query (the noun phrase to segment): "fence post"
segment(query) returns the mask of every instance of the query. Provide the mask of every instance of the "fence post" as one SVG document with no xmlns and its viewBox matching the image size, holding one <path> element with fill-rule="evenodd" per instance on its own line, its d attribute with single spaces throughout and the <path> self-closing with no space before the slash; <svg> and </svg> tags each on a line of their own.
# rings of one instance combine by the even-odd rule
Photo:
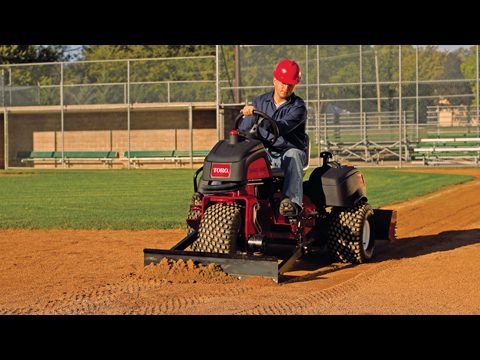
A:
<svg viewBox="0 0 480 360">
<path fill-rule="evenodd" d="M 4 109 L 4 169 L 8 171 L 9 165 L 9 145 L 8 140 L 9 142 L 8 131 L 8 127 L 9 129 L 8 122 L 8 111 L 6 107 Z"/>
<path fill-rule="evenodd" d="M 326 150 L 330 150 L 328 148 L 328 137 L 327 120 L 327 115 L 328 114 L 324 113 L 324 143 L 326 147 Z M 319 156 L 319 163 L 320 161 L 320 154 Z"/>
<path fill-rule="evenodd" d="M 360 93 L 359 91 L 360 103 L 360 111 L 359 109 L 360 116 L 361 118 L 363 111 L 363 71 L 362 52 L 362 45 L 359 45 L 359 79 L 360 83 L 359 87 Z"/>
<path fill-rule="evenodd" d="M 5 107 L 5 72 L 3 68 L 2 71 L 2 106 Z"/>
<path fill-rule="evenodd" d="M 130 60 L 127 60 L 127 131 L 128 143 L 127 147 L 128 159 L 128 163 L 127 168 L 130 169 L 131 167 L 131 160 L 130 162 L 131 156 L 131 109 L 130 88 Z"/>
<path fill-rule="evenodd" d="M 480 114 L 479 110 L 480 104 L 480 98 L 479 100 L 480 95 L 480 91 L 479 86 L 480 88 L 479 71 L 479 45 L 476 45 L 476 107 L 477 127 L 477 136 L 480 136 Z"/>
<path fill-rule="evenodd" d="M 9 106 L 12 106 L 12 75 L 11 68 L 8 69 L 9 73 Z"/>
<path fill-rule="evenodd" d="M 64 139 L 65 141 L 64 132 L 64 64 L 63 62 L 59 65 L 61 66 L 60 87 L 60 95 L 61 117 L 61 134 L 62 142 L 61 140 L 62 151 L 61 149 L 62 156 L 61 163 L 62 161 L 62 166 L 64 169 L 65 165 L 65 148 Z"/>
<path fill-rule="evenodd" d="M 220 93 L 219 78 L 220 74 L 219 55 L 219 45 L 216 45 L 216 53 L 215 57 L 216 67 L 216 100 L 215 98 L 216 106 L 216 115 L 217 137 L 217 141 L 220 141 L 221 138 L 223 138 L 223 134 L 220 134 L 220 105 L 219 107 L 220 101 Z"/>
<path fill-rule="evenodd" d="M 308 105 L 309 101 L 309 82 L 308 78 L 309 74 L 309 60 L 308 62 L 309 54 L 308 45 L 305 45 L 305 52 L 306 64 L 305 69 L 306 69 L 305 73 L 306 91 L 306 102 Z"/>
<path fill-rule="evenodd" d="M 418 78 L 419 74 L 418 57 L 418 45 L 416 45 L 416 141 L 419 141 L 419 89 Z"/>
<path fill-rule="evenodd" d="M 367 115 L 365 111 L 363 114 L 363 128 L 364 136 L 363 141 L 364 139 L 365 153 L 365 161 L 368 161 L 368 159 L 370 155 L 368 148 L 368 144 L 367 129 Z"/>
<path fill-rule="evenodd" d="M 318 164 L 320 167 L 320 153 L 322 150 L 322 148 L 320 136 L 320 110 L 321 112 L 320 105 L 320 71 L 319 50 L 319 45 L 316 45 L 316 61 L 317 71 L 316 75 L 317 91 L 317 132 L 318 154 Z"/>
<path fill-rule="evenodd" d="M 2 105 L 4 108 L 4 140 L 3 138 L 4 144 L 3 143 L 4 148 L 4 152 L 6 149 L 6 144 L 5 146 L 6 141 L 5 130 L 6 115 L 5 98 L 5 93 L 4 74 L 4 70 L 2 67 L 1 78 L 2 98 Z M 6 163 L 5 162 L 5 151 L 4 153 L 4 160 L 3 158 L 4 163 L 3 168 L 6 169 L 7 167 Z"/>
<path fill-rule="evenodd" d="M 405 157 L 406 161 L 410 160 L 409 159 L 409 152 L 408 148 L 409 140 L 408 142 L 407 121 L 407 113 L 404 109 L 403 113 L 404 135 Z"/>
<path fill-rule="evenodd" d="M 401 54 L 402 47 L 403 46 L 399 45 L 399 142 L 400 140 L 399 147 L 399 166 L 401 169 L 402 165 L 402 52 Z"/>
<path fill-rule="evenodd" d="M 192 103 L 190 103 L 188 108 L 188 112 L 189 132 L 189 143 L 190 161 L 190 166 L 193 170 L 193 108 Z"/>
<path fill-rule="evenodd" d="M 319 110 L 318 108 L 316 115 L 316 136 L 317 150 L 318 166 L 320 166 L 320 154 L 322 151 L 322 146 L 320 136 L 320 115 Z"/>
</svg>

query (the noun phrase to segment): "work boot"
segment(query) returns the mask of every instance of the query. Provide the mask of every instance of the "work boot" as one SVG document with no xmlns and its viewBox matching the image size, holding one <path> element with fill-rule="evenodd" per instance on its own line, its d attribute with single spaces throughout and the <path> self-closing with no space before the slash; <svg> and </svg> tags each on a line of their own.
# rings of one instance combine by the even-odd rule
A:
<svg viewBox="0 0 480 360">
<path fill-rule="evenodd" d="M 301 211 L 302 210 L 300 206 L 293 202 L 288 198 L 284 198 L 281 202 L 279 207 L 279 211 L 282 216 L 289 217 L 294 217 L 299 215 Z"/>
</svg>

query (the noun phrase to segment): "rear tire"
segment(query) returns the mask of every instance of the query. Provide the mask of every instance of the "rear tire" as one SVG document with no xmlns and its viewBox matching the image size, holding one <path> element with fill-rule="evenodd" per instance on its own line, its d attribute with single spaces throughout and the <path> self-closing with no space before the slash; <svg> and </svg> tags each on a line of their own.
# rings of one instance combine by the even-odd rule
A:
<svg viewBox="0 0 480 360">
<path fill-rule="evenodd" d="M 206 211 L 201 221 L 197 240 L 191 246 L 192 251 L 215 253 L 232 254 L 236 253 L 237 249 L 237 242 L 240 229 L 242 222 L 242 215 L 240 206 L 236 204 L 230 204 L 218 203 L 209 207 Z"/>
<path fill-rule="evenodd" d="M 372 207 L 367 203 L 361 203 L 352 208 L 333 208 L 328 220 L 327 228 L 328 234 L 328 241 L 327 243 L 329 252 L 334 260 L 345 263 L 359 264 L 367 262 L 373 258 L 375 243 L 373 213 Z"/>
</svg>

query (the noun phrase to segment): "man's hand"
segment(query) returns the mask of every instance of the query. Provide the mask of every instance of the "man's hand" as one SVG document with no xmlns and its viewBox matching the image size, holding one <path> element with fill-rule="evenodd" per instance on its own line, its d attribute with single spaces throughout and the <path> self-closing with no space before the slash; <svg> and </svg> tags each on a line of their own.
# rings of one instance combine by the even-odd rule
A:
<svg viewBox="0 0 480 360">
<path fill-rule="evenodd" d="M 249 116 L 253 115 L 253 111 L 257 109 L 253 106 L 248 105 L 239 111 L 245 116 Z"/>
</svg>

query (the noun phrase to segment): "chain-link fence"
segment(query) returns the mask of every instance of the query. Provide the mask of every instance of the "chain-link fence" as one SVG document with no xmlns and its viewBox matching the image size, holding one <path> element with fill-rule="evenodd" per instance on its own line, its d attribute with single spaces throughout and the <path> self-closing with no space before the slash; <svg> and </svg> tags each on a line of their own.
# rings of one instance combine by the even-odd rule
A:
<svg viewBox="0 0 480 360">
<path fill-rule="evenodd" d="M 478 46 L 472 46 L 456 53 L 442 51 L 434 46 L 390 45 L 386 46 L 372 45 L 247 46 L 249 45 L 222 47 L 223 52 L 231 56 L 236 53 L 236 67 L 230 62 L 228 85 L 221 87 L 221 100 L 222 104 L 235 103 L 248 103 L 261 93 L 272 90 L 272 72 L 277 62 L 284 58 L 296 59 L 302 70 L 302 81 L 294 91 L 307 102 L 308 110 L 308 120 L 307 129 L 312 141 L 311 148 L 313 157 L 328 149 L 340 157 L 364 162 L 388 160 L 410 160 L 416 145 L 424 138 L 447 136 L 464 137 L 478 135 L 479 94 Z"/>
<path fill-rule="evenodd" d="M 479 112 L 479 55 L 477 44 L 456 53 L 441 51 L 436 46 L 398 45 L 218 45 L 214 56 L 67 62 L 59 63 L 1 65 L 0 70 L 0 101 L 4 108 L 24 106 L 128 104 L 210 102 L 217 110 L 218 137 L 222 137 L 224 124 L 219 121 L 222 108 L 237 107 L 250 102 L 257 96 L 272 90 L 272 73 L 277 62 L 285 58 L 296 59 L 302 70 L 302 81 L 294 92 L 304 99 L 308 108 L 307 130 L 310 135 L 312 159 L 318 158 L 321 151 L 331 150 L 339 157 L 366 162 L 379 162 L 386 160 L 407 161 L 421 139 L 436 137 L 480 137 Z"/>
<path fill-rule="evenodd" d="M 147 103 L 160 102 L 165 103 L 182 102 L 215 101 L 216 97 L 215 92 L 216 87 L 215 56 L 149 59 L 102 61 L 83 61 L 63 63 L 2 65 L 0 70 L 1 82 L 2 105 L 10 107 L 20 106 L 107 104 Z"/>
</svg>

